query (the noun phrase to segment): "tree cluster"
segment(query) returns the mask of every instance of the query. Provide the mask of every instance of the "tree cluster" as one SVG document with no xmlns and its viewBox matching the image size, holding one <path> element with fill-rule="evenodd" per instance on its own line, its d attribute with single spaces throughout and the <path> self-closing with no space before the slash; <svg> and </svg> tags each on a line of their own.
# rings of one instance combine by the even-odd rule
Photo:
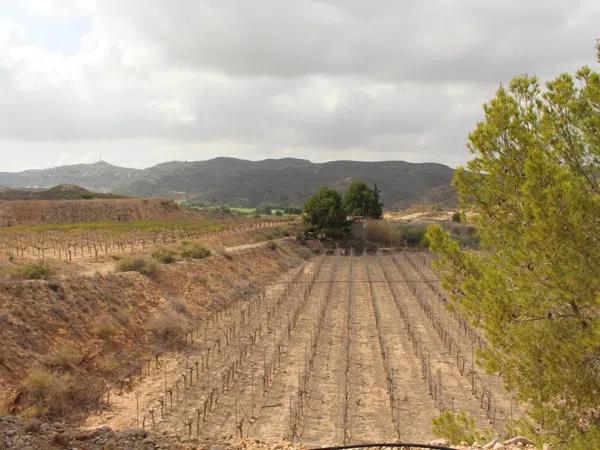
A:
<svg viewBox="0 0 600 450">
<path fill-rule="evenodd" d="M 380 219 L 383 214 L 383 205 L 380 200 L 380 192 L 376 183 L 372 189 L 365 182 L 357 181 L 352 183 L 342 198 L 340 193 L 333 189 L 327 187 L 323 187 L 308 200 L 304 206 L 305 218 L 306 222 L 312 226 L 315 230 L 339 229 L 344 228 L 347 223 L 348 216 L 357 216 L 366 217 L 374 219 Z"/>
</svg>

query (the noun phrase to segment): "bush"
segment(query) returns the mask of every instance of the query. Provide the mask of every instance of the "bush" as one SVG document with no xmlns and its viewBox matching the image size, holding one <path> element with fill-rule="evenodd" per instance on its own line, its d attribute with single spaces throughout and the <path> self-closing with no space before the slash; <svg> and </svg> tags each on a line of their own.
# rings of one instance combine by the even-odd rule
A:
<svg viewBox="0 0 600 450">
<path fill-rule="evenodd" d="M 336 240 L 341 240 L 345 238 L 346 234 L 344 230 L 339 228 L 324 228 L 323 230 L 322 228 L 322 233 L 325 237 L 330 238 Z"/>
<path fill-rule="evenodd" d="M 459 211 L 457 211 L 452 214 L 452 221 L 455 222 L 460 222 L 462 221 L 461 214 Z"/>
<path fill-rule="evenodd" d="M 32 416 L 39 415 L 53 416 L 64 415 L 77 410 L 96 399 L 99 393 L 100 386 L 83 382 L 80 378 L 76 379 L 70 374 L 58 375 L 46 369 L 40 368 L 30 369 L 23 381 L 24 386 L 29 395 L 31 402 L 36 406 L 27 408 L 26 407 L 27 415 Z"/>
<path fill-rule="evenodd" d="M 157 274 L 158 270 L 158 266 L 155 260 L 139 257 L 128 257 L 120 260 L 117 266 L 117 272 L 124 272 L 135 271 L 147 276 L 152 276 Z"/>
<path fill-rule="evenodd" d="M 170 264 L 175 262 L 177 256 L 176 252 L 170 249 L 164 248 L 157 248 L 152 254 L 152 258 L 163 264 Z"/>
<path fill-rule="evenodd" d="M 110 377 L 115 375 L 119 370 L 121 365 L 113 353 L 102 357 L 97 361 L 96 368 L 100 374 L 106 377 Z"/>
<path fill-rule="evenodd" d="M 158 340 L 162 346 L 169 348 L 176 348 L 185 343 L 185 332 L 180 320 L 175 313 L 171 312 L 169 313 L 164 313 L 156 317 L 150 324 L 150 329 Z"/>
<path fill-rule="evenodd" d="M 212 254 L 210 251 L 197 242 L 183 241 L 180 246 L 180 252 L 181 256 L 185 258 L 200 259 L 208 257 Z"/>
<path fill-rule="evenodd" d="M 48 370 L 40 368 L 34 368 L 28 372 L 23 382 L 31 397 L 35 404 L 42 405 L 53 389 L 56 383 L 55 376 Z"/>
<path fill-rule="evenodd" d="M 66 344 L 59 347 L 53 354 L 46 357 L 45 361 L 45 365 L 53 369 L 57 369 L 65 371 L 74 367 L 81 360 L 81 353 L 76 347 L 71 344 Z"/>
<path fill-rule="evenodd" d="M 426 247 L 427 243 L 425 235 L 426 235 L 426 229 L 423 227 L 402 227 L 402 235 L 405 242 L 407 246 L 412 247 Z"/>
<path fill-rule="evenodd" d="M 397 245 L 402 241 L 403 237 L 402 230 L 399 225 L 388 222 L 384 220 L 378 221 L 369 221 L 367 228 L 367 239 L 370 241 L 377 242 L 389 245 Z"/>
<path fill-rule="evenodd" d="M 118 332 L 118 328 L 115 322 L 109 317 L 104 317 L 99 320 L 96 324 L 94 328 L 94 334 L 100 338 L 104 340 L 108 340 L 114 336 Z"/>
<path fill-rule="evenodd" d="M 483 433 L 478 430 L 475 425 L 475 420 L 462 411 L 455 413 L 451 411 L 444 411 L 442 414 L 432 421 L 432 431 L 435 436 L 446 439 L 453 444 L 459 444 L 464 441 L 469 445 L 476 441 L 482 441 L 488 439 L 487 433 Z"/>
<path fill-rule="evenodd" d="M 55 271 L 44 261 L 38 261 L 36 262 L 28 263 L 23 265 L 19 267 L 14 270 L 14 275 L 19 278 L 32 280 L 33 279 L 42 279 L 46 280 L 50 278 Z"/>
</svg>

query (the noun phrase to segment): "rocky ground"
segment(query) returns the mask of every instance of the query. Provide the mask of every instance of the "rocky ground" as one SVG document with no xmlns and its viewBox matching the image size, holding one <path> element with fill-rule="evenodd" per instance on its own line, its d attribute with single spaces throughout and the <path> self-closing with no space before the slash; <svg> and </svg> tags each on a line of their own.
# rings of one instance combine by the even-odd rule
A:
<svg viewBox="0 0 600 450">
<path fill-rule="evenodd" d="M 133 428 L 122 430 L 114 430 L 106 426 L 91 430 L 83 430 L 71 428 L 59 422 L 45 423 L 35 419 L 25 420 L 12 416 L 0 417 L 0 450 L 36 450 L 40 449 L 55 450 L 65 449 L 78 450 L 90 450 L 94 449 L 109 450 L 125 449 L 130 450 L 172 449 L 191 450 L 195 449 L 222 450 L 304 450 L 303 445 L 286 442 L 268 442 L 252 439 L 238 439 L 231 437 L 218 443 L 201 441 L 195 438 L 187 438 L 169 434 L 155 434 L 141 428 Z M 495 440 L 486 444 L 479 445 L 476 443 L 471 446 L 465 445 L 451 446 L 444 440 L 430 441 L 431 445 L 446 446 L 458 450 L 537 450 L 533 442 L 524 437 L 516 437 L 505 441 Z M 543 450 L 551 450 L 549 446 L 544 445 Z"/>
<path fill-rule="evenodd" d="M 460 445 L 452 445 L 444 440 L 436 440 L 429 443 L 429 444 L 434 445 L 447 446 L 457 450 L 538 450 L 534 442 L 527 438 L 522 436 L 519 436 L 503 441 L 495 439 L 487 443 L 479 443 L 475 442 L 471 446 L 464 443 Z M 545 444 L 541 450 L 552 450 L 548 444 Z"/>
<path fill-rule="evenodd" d="M 212 450 L 288 450 L 301 449 L 301 446 L 288 443 L 268 443 L 258 440 L 225 439 L 220 443 L 199 441 L 196 437 L 190 439 L 169 434 L 154 434 L 141 428 L 132 428 L 118 431 L 105 426 L 92 430 L 82 430 L 74 429 L 57 422 L 53 423 L 44 423 L 36 419 L 25 420 L 12 416 L 0 417 L 0 450 L 58 450 L 62 449 L 81 450 L 122 450 L 178 449 L 183 450 L 201 449 Z"/>
</svg>

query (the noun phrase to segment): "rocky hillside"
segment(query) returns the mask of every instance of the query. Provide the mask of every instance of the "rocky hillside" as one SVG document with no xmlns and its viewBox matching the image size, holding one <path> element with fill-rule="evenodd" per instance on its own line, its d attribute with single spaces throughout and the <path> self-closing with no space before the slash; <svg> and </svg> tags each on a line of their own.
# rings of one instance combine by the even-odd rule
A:
<svg viewBox="0 0 600 450">
<path fill-rule="evenodd" d="M 215 158 L 208 161 L 163 163 L 143 170 L 117 167 L 104 162 L 66 166 L 43 170 L 33 170 L 17 173 L 0 173 L 0 186 L 15 188 L 45 188 L 61 184 L 76 184 L 95 191 L 145 197 L 156 196 L 187 199 L 214 204 L 227 204 L 233 206 L 258 206 L 267 204 L 281 206 L 302 206 L 309 195 L 324 184 L 343 191 L 353 180 L 362 180 L 372 183 L 377 182 L 382 192 L 382 199 L 387 207 L 404 207 L 419 203 L 438 203 L 453 207 L 457 200 L 450 184 L 454 170 L 441 164 L 429 163 L 410 163 L 402 161 L 361 162 L 357 161 L 335 161 L 324 163 L 313 163 L 307 160 L 289 158 L 252 161 L 230 158 Z"/>
</svg>

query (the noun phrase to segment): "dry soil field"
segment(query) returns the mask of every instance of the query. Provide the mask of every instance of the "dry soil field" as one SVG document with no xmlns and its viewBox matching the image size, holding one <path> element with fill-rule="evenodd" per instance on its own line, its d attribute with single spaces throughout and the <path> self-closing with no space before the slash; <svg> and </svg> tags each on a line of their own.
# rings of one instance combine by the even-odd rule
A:
<svg viewBox="0 0 600 450">
<path fill-rule="evenodd" d="M 433 439 L 430 421 L 445 409 L 465 410 L 473 416 L 479 425 L 502 430 L 508 419 L 518 411 L 498 379 L 483 374 L 473 363 L 474 350 L 485 343 L 474 330 L 445 308 L 446 299 L 430 266 L 430 257 L 424 253 L 379 253 L 375 254 L 319 256 L 292 270 L 251 298 L 243 298 L 196 326 L 189 336 L 191 344 L 185 353 L 164 356 L 148 364 L 144 378 L 132 391 L 111 397 L 109 408 L 87 419 L 90 428 L 106 424 L 117 429 L 138 426 L 157 432 L 173 433 L 214 442 L 233 437 L 250 437 L 276 441 L 287 439 L 313 446 L 330 444 L 379 442 L 396 440 L 424 442 Z"/>
</svg>

